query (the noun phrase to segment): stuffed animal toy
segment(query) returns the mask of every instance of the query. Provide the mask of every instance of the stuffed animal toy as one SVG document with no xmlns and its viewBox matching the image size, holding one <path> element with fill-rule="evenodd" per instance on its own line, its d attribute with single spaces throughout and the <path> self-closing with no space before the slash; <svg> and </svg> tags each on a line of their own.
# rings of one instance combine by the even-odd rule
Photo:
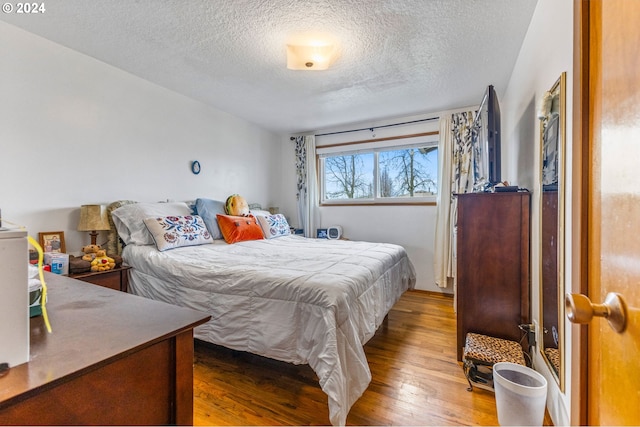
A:
<svg viewBox="0 0 640 427">
<path fill-rule="evenodd" d="M 97 251 L 96 256 L 91 263 L 91 271 L 95 272 L 98 271 L 102 271 L 109 270 L 115 268 L 115 262 L 113 258 L 106 256 L 106 251 L 101 249 Z"/>
<path fill-rule="evenodd" d="M 97 251 L 101 250 L 101 249 L 100 245 L 89 245 L 82 247 L 82 251 L 84 254 L 82 257 L 83 260 L 91 262 L 95 259 Z"/>
<path fill-rule="evenodd" d="M 233 194 L 227 198 L 225 205 L 225 210 L 228 215 L 239 216 L 249 216 L 249 208 L 247 203 L 245 199 L 241 196 L 237 194 Z"/>
</svg>

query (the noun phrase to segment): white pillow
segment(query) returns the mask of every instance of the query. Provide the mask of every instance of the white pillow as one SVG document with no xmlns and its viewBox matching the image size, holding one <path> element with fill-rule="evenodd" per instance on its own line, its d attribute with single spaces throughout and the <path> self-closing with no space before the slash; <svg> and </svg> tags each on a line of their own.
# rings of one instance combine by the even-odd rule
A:
<svg viewBox="0 0 640 427">
<path fill-rule="evenodd" d="M 254 217 L 265 216 L 269 216 L 271 215 L 269 211 L 265 210 L 257 209 L 252 209 L 251 211 L 250 209 L 250 214 L 254 216 Z"/>
<path fill-rule="evenodd" d="M 153 218 L 145 218 L 144 223 L 151 234 L 159 251 L 163 251 L 179 247 L 193 246 L 213 243 L 213 239 L 201 217 L 197 215 L 189 215 L 185 216 L 172 216 Z"/>
<path fill-rule="evenodd" d="M 144 223 L 145 218 L 150 218 L 170 216 L 184 216 L 193 214 L 185 202 L 172 202 L 170 203 L 138 203 L 122 206 L 116 209 L 112 213 L 113 221 L 120 237 L 125 244 L 142 245 L 150 245 L 154 244 L 154 240 Z"/>
<path fill-rule="evenodd" d="M 290 227 L 284 215 L 278 214 L 265 216 L 261 215 L 255 216 L 262 229 L 264 236 L 268 239 L 282 236 L 290 234 Z"/>
</svg>

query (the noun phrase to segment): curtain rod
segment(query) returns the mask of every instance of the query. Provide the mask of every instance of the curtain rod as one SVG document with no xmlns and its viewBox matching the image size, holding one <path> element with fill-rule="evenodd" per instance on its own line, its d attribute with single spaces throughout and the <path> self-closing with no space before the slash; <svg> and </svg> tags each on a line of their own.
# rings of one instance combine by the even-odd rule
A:
<svg viewBox="0 0 640 427">
<path fill-rule="evenodd" d="M 416 123 L 430 121 L 435 120 L 439 120 L 439 117 L 434 117 L 430 118 L 417 120 L 398 123 L 385 125 L 376 126 L 350 130 L 333 132 L 329 133 L 317 134 L 314 136 L 324 136 L 340 134 L 346 133 L 357 132 L 367 130 L 373 131 L 375 129 L 383 128 Z M 295 140 L 295 137 L 290 137 L 290 140 Z"/>
</svg>

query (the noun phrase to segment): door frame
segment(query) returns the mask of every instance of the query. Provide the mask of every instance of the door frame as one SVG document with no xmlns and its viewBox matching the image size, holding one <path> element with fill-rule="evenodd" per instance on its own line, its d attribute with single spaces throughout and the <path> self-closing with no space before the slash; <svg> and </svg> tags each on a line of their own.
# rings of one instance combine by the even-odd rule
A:
<svg viewBox="0 0 640 427">
<path fill-rule="evenodd" d="M 590 65 L 591 51 L 590 0 L 574 0 L 573 98 L 572 141 L 572 217 L 571 238 L 573 255 L 571 261 L 571 292 L 589 296 L 588 287 L 588 243 L 587 234 L 589 223 L 588 206 L 589 206 L 590 149 Z M 572 425 L 588 425 L 587 414 L 588 393 L 587 380 L 588 331 L 586 325 L 572 326 L 571 340 L 572 354 L 570 378 L 572 392 L 570 421 Z"/>
</svg>

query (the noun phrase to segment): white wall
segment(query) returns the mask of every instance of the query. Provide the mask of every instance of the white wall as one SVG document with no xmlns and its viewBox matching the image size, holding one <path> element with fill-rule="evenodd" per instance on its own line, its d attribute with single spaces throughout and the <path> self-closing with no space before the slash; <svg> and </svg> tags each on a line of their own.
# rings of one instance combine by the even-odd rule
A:
<svg viewBox="0 0 640 427">
<path fill-rule="evenodd" d="M 544 92 L 550 89 L 563 72 L 567 72 L 567 116 L 566 137 L 567 144 L 566 177 L 571 180 L 571 152 L 572 126 L 573 20 L 573 5 L 571 1 L 538 0 L 537 6 L 505 94 L 501 100 L 503 138 L 502 142 L 503 158 L 507 165 L 503 170 L 503 178 L 532 190 L 531 295 L 532 318 L 540 324 L 540 203 L 539 199 L 540 161 L 539 124 L 537 113 Z M 548 409 L 555 425 L 568 425 L 571 401 L 571 386 L 568 375 L 571 371 L 571 350 L 566 345 L 565 392 L 561 391 L 541 356 L 537 351 L 534 361 L 535 366 L 548 380 Z M 566 202 L 566 233 L 571 229 L 571 204 Z M 565 323 L 565 343 L 571 344 L 571 327 Z M 567 191 L 566 200 L 571 200 L 571 181 L 566 184 Z M 566 269 L 565 283 L 570 284 L 570 269 Z M 566 259 L 571 260 L 571 247 L 566 246 Z M 570 246 L 570 238 L 567 234 L 564 241 Z"/>
<path fill-rule="evenodd" d="M 68 252 L 76 252 L 90 241 L 88 233 L 76 231 L 80 204 L 108 203 L 121 198 L 140 201 L 183 200 L 206 197 L 224 200 L 231 193 L 241 193 L 248 201 L 270 206 L 278 203 L 280 179 L 280 138 L 245 121 L 182 96 L 91 58 L 0 21 L 0 157 L 0 205 L 5 226 L 8 221 L 25 226 L 35 239 L 40 231 L 64 231 Z M 191 160 L 200 160 L 202 171 L 198 176 L 190 173 Z"/>
</svg>

